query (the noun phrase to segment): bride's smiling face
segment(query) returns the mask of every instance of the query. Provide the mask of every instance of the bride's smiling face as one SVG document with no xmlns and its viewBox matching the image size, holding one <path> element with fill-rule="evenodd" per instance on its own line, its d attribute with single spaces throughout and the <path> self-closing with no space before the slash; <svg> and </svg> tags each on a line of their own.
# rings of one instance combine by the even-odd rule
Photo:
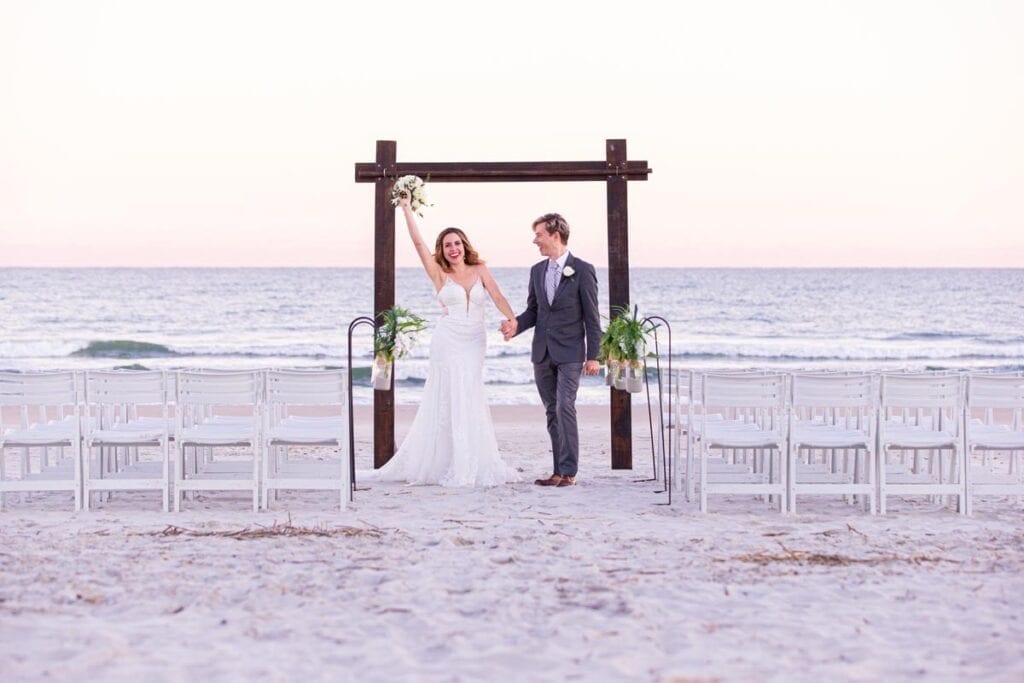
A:
<svg viewBox="0 0 1024 683">
<path fill-rule="evenodd" d="M 464 257 L 464 247 L 461 237 L 456 233 L 452 232 L 445 235 L 442 244 L 442 248 L 445 258 L 450 265 L 456 265 L 462 262 Z"/>
</svg>

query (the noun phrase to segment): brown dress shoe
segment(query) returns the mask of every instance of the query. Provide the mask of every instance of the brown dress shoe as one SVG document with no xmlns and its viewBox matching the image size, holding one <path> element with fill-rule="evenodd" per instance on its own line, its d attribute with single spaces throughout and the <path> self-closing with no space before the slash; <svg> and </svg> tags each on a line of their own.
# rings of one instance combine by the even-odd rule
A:
<svg viewBox="0 0 1024 683">
<path fill-rule="evenodd" d="M 562 479 L 561 475 L 553 474 L 549 478 L 545 479 L 539 479 L 535 480 L 535 484 L 539 486 L 559 486 Z"/>
<path fill-rule="evenodd" d="M 574 486 L 576 483 L 574 477 L 570 476 L 564 476 L 566 477 L 561 477 L 560 481 L 555 486 L 560 487 Z"/>
</svg>

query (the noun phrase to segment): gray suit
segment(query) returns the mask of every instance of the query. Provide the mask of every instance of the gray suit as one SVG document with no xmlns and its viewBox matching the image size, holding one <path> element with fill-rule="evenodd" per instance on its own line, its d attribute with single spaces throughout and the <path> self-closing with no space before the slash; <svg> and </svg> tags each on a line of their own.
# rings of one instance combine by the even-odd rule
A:
<svg viewBox="0 0 1024 683">
<path fill-rule="evenodd" d="M 563 273 L 552 302 L 548 303 L 545 282 L 548 260 L 541 261 L 531 268 L 527 309 L 517 317 L 517 334 L 535 327 L 531 354 L 538 391 L 546 410 L 547 426 L 552 445 L 553 473 L 562 476 L 576 476 L 578 467 L 579 441 L 575 402 L 584 361 L 597 359 L 601 335 L 596 272 L 592 265 L 575 257 L 570 253 L 565 263 L 565 269 L 575 271 L 569 277 Z"/>
</svg>

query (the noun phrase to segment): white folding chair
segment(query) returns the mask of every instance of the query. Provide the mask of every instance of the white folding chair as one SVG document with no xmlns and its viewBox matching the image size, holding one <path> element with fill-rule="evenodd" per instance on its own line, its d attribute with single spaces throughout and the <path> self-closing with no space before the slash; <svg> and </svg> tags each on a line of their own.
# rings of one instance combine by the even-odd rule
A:
<svg viewBox="0 0 1024 683">
<path fill-rule="evenodd" d="M 699 463 L 700 510 L 706 513 L 708 494 L 750 493 L 777 497 L 780 512 L 785 510 L 787 422 L 784 418 L 786 403 L 786 376 L 775 373 L 709 374 L 703 376 L 702 400 L 698 410 L 699 438 L 695 441 Z M 732 452 L 732 461 L 716 471 L 709 467 L 709 452 L 712 448 Z M 717 420 L 709 419 L 713 408 L 722 410 L 727 419 Z M 740 461 L 737 452 L 746 456 Z"/>
<path fill-rule="evenodd" d="M 791 401 L 788 466 L 788 496 L 790 512 L 796 512 L 796 496 L 806 494 L 819 495 L 832 494 L 861 495 L 870 513 L 874 514 L 876 497 L 875 474 L 877 467 L 875 432 L 877 416 L 877 402 L 871 374 L 845 373 L 794 373 L 791 377 Z M 807 461 L 799 459 L 800 451 L 807 451 Z M 815 452 L 821 455 L 821 462 L 816 461 Z"/>
<path fill-rule="evenodd" d="M 701 416 L 701 420 L 696 419 L 701 402 L 703 377 L 701 372 L 683 369 L 674 371 L 673 384 L 674 394 L 672 406 L 672 414 L 662 428 L 674 430 L 672 442 L 673 483 L 677 490 L 682 490 L 685 481 L 685 498 L 688 502 L 694 497 L 696 476 L 694 469 L 694 460 L 697 442 L 701 437 L 702 422 L 722 422 L 728 418 L 722 412 L 704 412 Z M 708 458 L 708 468 L 713 472 L 717 470 L 725 471 L 731 468 L 724 458 Z M 763 374 L 763 370 L 753 369 L 731 370 L 712 370 L 712 374 L 724 375 L 729 374 Z M 681 466 L 682 453 L 685 446 L 685 466 Z"/>
<path fill-rule="evenodd" d="M 881 378 L 881 400 L 878 433 L 878 453 L 879 511 L 885 515 L 887 496 L 896 494 L 956 496 L 959 512 L 966 514 L 964 476 L 965 465 L 961 425 L 963 418 L 962 385 L 961 375 L 953 373 L 904 373 L 900 374 L 883 374 Z M 890 462 L 890 455 L 895 451 L 901 451 L 900 462 Z M 949 453 L 948 462 L 944 462 L 944 453 Z M 909 463 L 907 453 L 913 454 Z"/>
<path fill-rule="evenodd" d="M 264 414 L 262 500 L 264 509 L 269 509 L 270 492 L 284 489 L 330 490 L 339 492 L 340 510 L 346 508 L 351 492 L 351 477 L 348 433 L 347 372 L 340 370 L 268 370 L 265 377 L 265 407 Z M 338 450 L 338 461 L 301 460 L 289 458 L 289 446 L 324 447 Z M 304 409 L 307 413 L 310 408 L 330 409 L 331 414 L 300 415 Z"/>
<path fill-rule="evenodd" d="M 681 453 L 684 446 L 681 442 L 689 439 L 690 426 L 692 422 L 692 385 L 694 372 L 688 370 L 673 369 L 671 379 L 672 390 L 671 405 L 671 412 L 658 411 L 658 425 L 661 431 L 658 433 L 672 432 L 671 445 L 671 453 L 667 455 L 671 461 L 672 477 L 668 484 L 681 490 L 683 479 L 689 477 L 689 470 L 682 472 L 680 467 Z M 665 439 L 660 437 L 657 441 L 657 456 L 664 461 L 665 456 L 664 449 Z M 692 458 L 687 444 L 687 468 Z"/>
<path fill-rule="evenodd" d="M 81 419 L 77 378 L 73 371 L 14 373 L 6 372 L 0 373 L 0 411 L 4 406 L 19 407 L 20 422 L 18 426 L 5 429 L 0 424 L 0 510 L 5 505 L 6 492 L 53 491 L 73 491 L 75 511 L 81 510 Z M 21 448 L 17 476 L 9 470 L 6 452 L 7 448 Z M 31 457 L 34 450 L 37 454 L 36 458 Z"/>
<path fill-rule="evenodd" d="M 164 512 L 169 510 L 170 458 L 169 443 L 172 427 L 168 414 L 166 375 L 163 371 L 86 371 L 85 376 L 85 393 L 88 418 L 84 436 L 83 465 L 83 500 L 86 511 L 91 507 L 91 492 L 123 490 L 152 490 L 161 492 Z M 139 447 L 158 448 L 160 455 L 159 461 L 141 461 L 134 454 Z M 153 414 L 139 414 L 147 409 Z"/>
<path fill-rule="evenodd" d="M 699 440 L 705 422 L 718 422 L 724 420 L 725 416 L 719 412 L 700 411 L 700 420 L 697 416 L 702 403 L 704 373 L 689 370 L 681 380 L 679 387 L 679 399 L 676 405 L 676 419 L 674 423 L 679 427 L 674 439 L 676 460 L 674 467 L 677 489 L 685 488 L 685 500 L 690 501 L 695 497 L 697 474 L 694 464 Z M 679 461 L 682 457 L 680 451 L 685 445 L 685 467 L 679 467 Z M 710 463 L 712 469 L 722 467 L 725 461 L 721 459 Z M 731 374 L 727 370 L 716 371 L 715 374 Z"/>
<path fill-rule="evenodd" d="M 971 515 L 974 495 L 1024 495 L 1024 475 L 1021 458 L 1024 453 L 1024 375 L 971 374 L 967 379 L 965 422 L 966 500 L 966 512 Z M 973 456 L 976 451 L 982 454 L 981 462 L 976 462 Z M 994 456 L 1005 452 L 1005 458 L 1001 461 Z"/>
<path fill-rule="evenodd" d="M 175 417 L 174 509 L 179 512 L 183 493 L 190 491 L 251 491 L 254 512 L 259 510 L 260 442 L 259 433 L 261 404 L 260 400 L 261 384 L 259 371 L 216 372 L 196 371 L 179 371 L 177 375 L 177 395 Z M 228 448 L 249 450 L 249 457 L 239 458 L 237 451 L 225 458 L 216 458 L 216 449 Z M 193 454 L 191 460 L 187 456 L 190 448 Z"/>
</svg>

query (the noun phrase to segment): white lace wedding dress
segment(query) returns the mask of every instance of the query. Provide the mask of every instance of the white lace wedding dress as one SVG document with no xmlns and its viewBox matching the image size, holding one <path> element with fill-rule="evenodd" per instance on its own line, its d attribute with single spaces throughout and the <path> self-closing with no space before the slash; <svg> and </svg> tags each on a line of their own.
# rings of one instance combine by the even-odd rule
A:
<svg viewBox="0 0 1024 683">
<path fill-rule="evenodd" d="M 483 382 L 483 364 L 486 346 L 485 309 L 489 297 L 479 278 L 468 292 L 453 280 L 447 278 L 436 296 L 444 312 L 433 332 L 430 347 L 429 369 L 422 401 L 410 429 L 401 446 L 389 462 L 371 475 L 370 479 L 459 487 L 492 486 L 520 480 L 517 471 L 505 463 L 500 456 Z"/>
</svg>

